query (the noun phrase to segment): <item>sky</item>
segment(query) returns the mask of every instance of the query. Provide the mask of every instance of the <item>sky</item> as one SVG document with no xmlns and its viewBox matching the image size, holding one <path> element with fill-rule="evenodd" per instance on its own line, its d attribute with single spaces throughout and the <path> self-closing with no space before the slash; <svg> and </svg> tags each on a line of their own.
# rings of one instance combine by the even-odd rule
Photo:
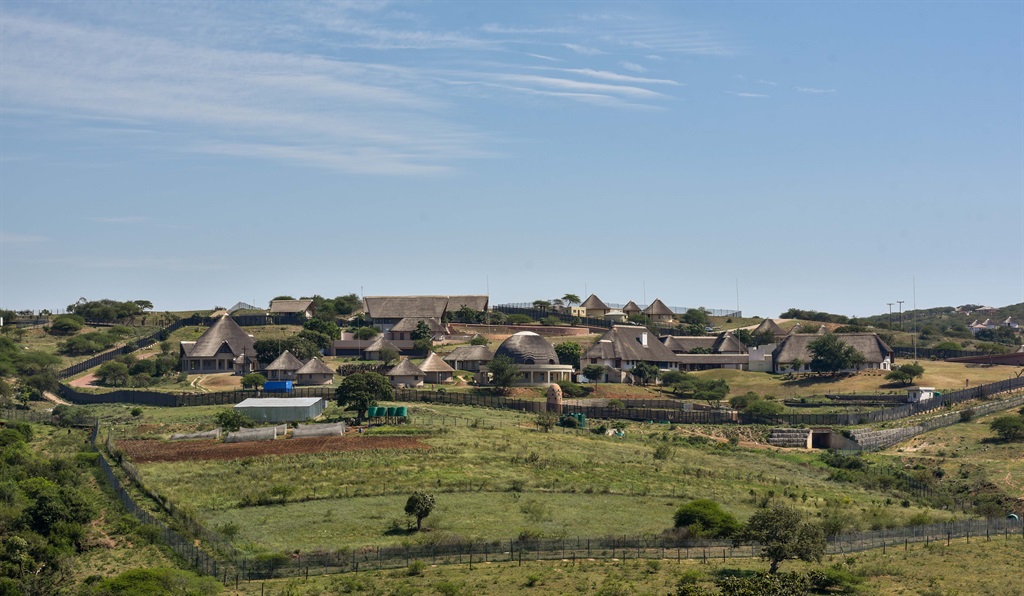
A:
<svg viewBox="0 0 1024 596">
<path fill-rule="evenodd" d="M 595 293 L 608 303 L 663 301 L 680 307 L 739 308 L 747 315 L 774 316 L 791 307 L 862 316 L 887 312 L 886 303 L 904 299 L 906 308 L 972 303 L 999 306 L 1024 301 L 1024 2 L 101 2 L 3 2 L 0 6 L 0 308 L 61 310 L 80 298 L 150 299 L 158 310 L 203 309 L 243 302 L 264 305 L 276 295 L 490 294 L 492 304 Z"/>
</svg>

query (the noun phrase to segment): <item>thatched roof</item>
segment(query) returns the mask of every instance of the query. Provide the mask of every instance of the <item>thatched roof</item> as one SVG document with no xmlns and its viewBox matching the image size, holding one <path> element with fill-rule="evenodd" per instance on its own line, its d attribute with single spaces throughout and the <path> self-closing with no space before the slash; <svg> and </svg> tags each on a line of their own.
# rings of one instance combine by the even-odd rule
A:
<svg viewBox="0 0 1024 596">
<path fill-rule="evenodd" d="M 419 365 L 420 370 L 427 373 L 454 372 L 454 369 L 449 365 L 439 356 L 436 353 L 430 352 L 426 359 Z"/>
<path fill-rule="evenodd" d="M 288 350 L 285 351 L 264 369 L 268 371 L 297 371 L 304 366 L 302 362 Z"/>
<path fill-rule="evenodd" d="M 275 300 L 271 302 L 270 311 L 274 313 L 302 313 L 309 309 L 313 303 L 313 301 L 309 299 L 303 300 Z"/>
<path fill-rule="evenodd" d="M 675 361 L 681 364 L 687 364 L 694 365 L 698 364 L 705 365 L 739 365 L 748 364 L 749 360 L 749 356 L 745 354 L 680 354 L 676 356 Z"/>
<path fill-rule="evenodd" d="M 460 346 L 442 358 L 448 363 L 472 361 L 488 362 L 493 359 L 494 355 L 485 345 L 473 345 L 469 346 Z"/>
<path fill-rule="evenodd" d="M 502 355 L 510 357 L 517 364 L 560 364 L 559 359 L 552 345 L 545 339 L 536 333 L 528 331 L 522 331 L 511 336 L 502 343 L 495 352 L 495 356 Z"/>
<path fill-rule="evenodd" d="M 197 358 L 212 357 L 221 351 L 222 346 L 226 343 L 234 357 L 243 354 L 255 354 L 254 345 L 254 339 L 247 334 L 230 316 L 222 316 L 198 339 L 188 352 L 189 357 Z"/>
<path fill-rule="evenodd" d="M 716 353 L 729 354 L 727 353 L 743 354 L 747 354 L 747 346 L 742 343 L 736 336 L 729 332 L 725 332 L 719 335 L 713 350 Z"/>
<path fill-rule="evenodd" d="M 714 351 L 718 338 L 711 336 L 665 336 L 659 339 L 674 353 L 689 353 L 692 349 L 703 348 Z"/>
<path fill-rule="evenodd" d="M 386 376 L 392 377 L 401 376 L 424 376 L 424 372 L 408 359 L 403 359 L 402 361 L 390 370 L 388 371 Z"/>
<path fill-rule="evenodd" d="M 584 308 L 590 309 L 601 310 L 607 310 L 610 308 L 594 294 L 591 294 L 587 299 L 582 302 L 580 306 Z"/>
<path fill-rule="evenodd" d="M 834 335 L 845 343 L 851 346 L 863 355 L 866 363 L 881 363 L 887 357 L 892 358 L 893 351 L 876 333 L 841 333 Z M 792 334 L 785 337 L 772 354 L 774 363 L 787 363 L 797 359 L 809 362 L 812 356 L 807 346 L 822 337 L 814 334 Z"/>
<path fill-rule="evenodd" d="M 334 371 L 320 359 L 314 357 L 297 371 L 296 374 L 300 375 L 317 374 L 329 374 L 333 375 Z"/>
<path fill-rule="evenodd" d="M 626 325 L 615 325 L 598 340 L 581 358 L 581 364 L 586 358 L 617 359 L 633 361 L 660 362 L 670 362 L 675 361 L 676 355 L 652 333 L 645 327 Z M 647 346 L 642 343 L 643 334 L 647 334 Z"/>
<path fill-rule="evenodd" d="M 416 330 L 420 321 L 426 322 L 432 334 L 444 333 L 444 327 L 439 319 L 434 317 L 422 318 L 418 318 L 408 317 L 401 320 L 392 327 L 389 331 L 396 332 L 412 332 Z"/>
<path fill-rule="evenodd" d="M 366 313 L 373 319 L 435 318 L 440 320 L 447 310 L 456 311 L 464 305 L 472 309 L 480 311 L 487 310 L 489 297 L 480 295 L 466 295 L 462 296 L 372 296 L 364 297 L 364 305 Z"/>
<path fill-rule="evenodd" d="M 375 340 L 368 346 L 362 349 L 363 352 L 379 352 L 385 349 L 391 349 L 397 352 L 401 352 L 393 343 L 382 336 L 377 336 Z"/>
<path fill-rule="evenodd" d="M 659 299 L 655 299 L 643 312 L 649 316 L 657 315 L 664 316 L 671 316 L 675 314 L 666 304 Z"/>
<path fill-rule="evenodd" d="M 621 310 L 628 315 L 633 314 L 637 314 L 641 312 L 640 308 L 635 302 L 631 300 Z"/>
<path fill-rule="evenodd" d="M 768 332 L 774 335 L 779 336 L 786 335 L 786 332 L 781 329 L 782 328 L 771 319 L 764 319 L 754 330 L 754 334 L 759 333 Z"/>
</svg>

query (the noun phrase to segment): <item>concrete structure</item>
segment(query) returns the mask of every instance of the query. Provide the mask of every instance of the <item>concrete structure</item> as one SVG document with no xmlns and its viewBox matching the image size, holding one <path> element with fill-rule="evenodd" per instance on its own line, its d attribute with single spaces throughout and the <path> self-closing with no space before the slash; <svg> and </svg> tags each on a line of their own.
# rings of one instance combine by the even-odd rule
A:
<svg viewBox="0 0 1024 596">
<path fill-rule="evenodd" d="M 297 422 L 315 418 L 323 412 L 325 405 L 323 398 L 249 398 L 234 406 L 234 411 L 243 413 L 252 420 L 258 422 Z"/>
<path fill-rule="evenodd" d="M 935 396 L 935 387 L 926 387 L 920 386 L 916 387 L 908 388 L 908 396 L 907 403 L 917 403 L 932 400 Z"/>
</svg>

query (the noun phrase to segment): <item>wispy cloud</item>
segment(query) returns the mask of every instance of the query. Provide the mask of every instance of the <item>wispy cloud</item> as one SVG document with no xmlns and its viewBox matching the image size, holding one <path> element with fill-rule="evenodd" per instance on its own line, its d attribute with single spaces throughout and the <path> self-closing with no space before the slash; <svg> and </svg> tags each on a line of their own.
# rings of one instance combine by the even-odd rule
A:
<svg viewBox="0 0 1024 596">
<path fill-rule="evenodd" d="M 642 73 L 647 71 L 647 68 L 639 64 L 631 62 L 626 61 L 622 61 L 618 64 L 623 68 L 634 72 Z"/>
<path fill-rule="evenodd" d="M 5 244 L 27 244 L 45 242 L 51 240 L 45 236 L 35 235 L 18 234 L 0 231 L 0 243 Z"/>
<path fill-rule="evenodd" d="M 143 223 L 151 220 L 151 218 L 147 216 L 113 216 L 109 217 L 88 217 L 89 221 L 100 223 L 117 224 L 130 224 Z"/>
<path fill-rule="evenodd" d="M 596 48 L 581 45 L 573 43 L 563 43 L 562 46 L 578 54 L 589 56 L 592 56 L 605 54 L 608 53 Z"/>
<path fill-rule="evenodd" d="M 675 86 L 681 85 L 676 81 L 668 79 L 659 79 L 640 77 L 625 75 L 608 71 L 603 71 L 586 68 L 576 69 L 570 69 L 546 68 L 543 70 L 550 70 L 585 76 L 591 78 L 610 81 L 627 83 L 648 84 L 663 84 Z"/>
<path fill-rule="evenodd" d="M 574 29 L 570 27 L 517 27 L 505 26 L 494 23 L 488 23 L 480 27 L 481 31 L 494 34 L 524 35 L 543 34 L 564 34 L 573 33 Z"/>
<path fill-rule="evenodd" d="M 771 86 L 776 86 L 777 84 L 776 82 L 768 80 L 761 79 L 757 81 L 760 84 Z"/>
<path fill-rule="evenodd" d="M 747 92 L 742 92 L 726 91 L 726 93 L 739 97 L 750 98 L 765 98 L 770 96 L 764 94 L 755 93 Z"/>
<path fill-rule="evenodd" d="M 528 56 L 549 61 L 562 62 L 563 60 L 556 58 L 544 55 L 532 53 L 528 53 L 527 56 Z"/>
<path fill-rule="evenodd" d="M 663 94 L 643 88 L 634 86 L 597 83 L 563 78 L 532 75 L 504 74 L 497 74 L 494 78 L 504 81 L 529 84 L 536 87 L 583 92 L 596 92 L 616 96 L 623 96 L 640 99 L 662 98 Z"/>
<path fill-rule="evenodd" d="M 806 87 L 796 87 L 795 89 L 799 92 L 803 93 L 812 94 L 831 94 L 837 91 L 834 89 L 826 89 Z"/>
</svg>

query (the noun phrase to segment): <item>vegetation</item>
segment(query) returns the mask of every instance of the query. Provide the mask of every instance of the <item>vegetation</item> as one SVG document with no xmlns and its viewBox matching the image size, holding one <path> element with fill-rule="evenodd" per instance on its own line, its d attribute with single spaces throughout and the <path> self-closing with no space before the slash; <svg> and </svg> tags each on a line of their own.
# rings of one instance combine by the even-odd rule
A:
<svg viewBox="0 0 1024 596">
<path fill-rule="evenodd" d="M 594 365 L 589 365 L 583 368 L 583 375 L 589 380 L 596 382 L 602 380 L 605 374 L 605 367 L 602 365 L 592 364 Z"/>
<path fill-rule="evenodd" d="M 241 387 L 246 388 L 261 389 L 267 381 L 266 376 L 255 372 L 244 375 L 241 380 Z"/>
<path fill-rule="evenodd" d="M 660 374 L 660 371 L 656 365 L 646 362 L 638 362 L 630 371 L 630 373 L 641 386 L 645 386 L 657 380 Z"/>
<path fill-rule="evenodd" d="M 200 576 L 190 571 L 170 568 L 150 568 L 148 569 L 132 569 L 114 577 L 103 579 L 87 585 L 79 592 L 80 596 L 121 596 L 176 595 L 201 596 L 213 595 L 222 593 L 223 587 L 214 577 Z"/>
<path fill-rule="evenodd" d="M 856 319 L 852 319 L 846 316 L 811 310 L 804 310 L 795 308 L 791 308 L 779 315 L 779 318 L 786 319 L 796 319 L 821 322 L 843 324 L 856 324 Z"/>
<path fill-rule="evenodd" d="M 730 390 L 727 382 L 722 379 L 704 378 L 677 371 L 671 371 L 664 375 L 663 382 L 667 384 L 671 382 L 670 390 L 678 397 L 705 401 L 714 407 L 718 407 L 723 399 L 728 395 Z"/>
<path fill-rule="evenodd" d="M 760 544 L 760 557 L 770 562 L 770 573 L 775 574 L 780 563 L 788 559 L 799 559 L 805 561 L 820 561 L 825 552 L 826 542 L 824 530 L 820 525 L 812 524 L 803 521 L 803 516 L 796 509 L 783 504 L 775 504 L 768 508 L 758 510 L 749 520 L 740 535 L 742 540 Z"/>
<path fill-rule="evenodd" d="M 114 326 L 105 331 L 97 331 L 76 335 L 65 340 L 59 348 L 62 353 L 73 356 L 94 354 L 109 349 L 125 338 L 133 334 L 131 329 L 121 326 Z"/>
<path fill-rule="evenodd" d="M 723 510 L 717 502 L 707 499 L 696 499 L 685 504 L 675 511 L 674 520 L 675 528 L 686 528 L 691 536 L 697 537 L 720 538 L 727 538 L 737 534 L 742 528 L 742 524 L 731 514 Z"/>
<path fill-rule="evenodd" d="M 826 334 L 808 344 L 808 350 L 812 356 L 810 363 L 811 370 L 817 373 L 834 375 L 842 371 L 856 367 L 864 362 L 864 356 L 854 348 L 844 342 L 834 334 Z"/>
<path fill-rule="evenodd" d="M 347 410 L 355 410 L 358 419 L 362 419 L 369 407 L 375 406 L 378 401 L 394 400 L 394 390 L 386 376 L 372 372 L 364 372 L 350 375 L 345 378 L 336 390 L 335 394 L 339 406 Z"/>
<path fill-rule="evenodd" d="M 241 428 L 254 426 L 254 422 L 247 416 L 243 413 L 233 408 L 220 411 L 214 417 L 217 425 L 227 432 L 236 432 Z"/>
<path fill-rule="evenodd" d="M 907 385 L 912 384 L 915 378 L 923 376 L 925 371 L 923 366 L 916 362 L 902 365 L 888 373 L 885 378 L 894 381 Z"/>
<path fill-rule="evenodd" d="M 104 322 L 121 322 L 143 314 L 147 310 L 152 309 L 153 305 L 149 300 L 143 300 L 127 301 L 123 302 L 107 299 L 91 301 L 82 298 L 77 303 L 67 306 L 67 312 L 73 314 L 81 316 L 86 320 Z"/>
<path fill-rule="evenodd" d="M 168 351 L 165 351 L 151 358 L 139 359 L 131 354 L 126 354 L 102 364 L 96 370 L 97 382 L 101 385 L 111 387 L 148 387 L 169 379 L 176 377 L 180 364 L 179 359 Z"/>
<path fill-rule="evenodd" d="M 536 425 L 545 432 L 548 432 L 558 423 L 559 419 L 558 415 L 553 412 L 544 411 L 537 414 L 535 421 Z"/>
<path fill-rule="evenodd" d="M 580 358 L 582 354 L 582 348 L 579 343 L 572 341 L 566 341 L 553 346 L 561 364 L 571 364 L 574 368 L 578 369 L 580 365 Z"/>
<path fill-rule="evenodd" d="M 71 314 L 65 314 L 56 316 L 49 326 L 49 332 L 54 335 L 63 336 L 68 336 L 73 335 L 81 330 L 85 324 L 85 318 L 79 315 Z"/>
<path fill-rule="evenodd" d="M 379 330 L 373 327 L 368 326 L 364 326 L 357 329 L 353 332 L 353 337 L 358 340 L 369 340 L 375 337 L 380 334 Z"/>
<path fill-rule="evenodd" d="M 294 335 L 283 339 L 262 339 L 255 341 L 254 346 L 258 362 L 264 365 L 270 364 L 286 351 L 291 352 L 298 360 L 306 361 L 321 354 L 317 344 L 305 337 Z"/>
<path fill-rule="evenodd" d="M 518 380 L 520 376 L 520 370 L 511 357 L 500 354 L 494 357 L 488 364 L 488 370 L 491 375 L 491 383 L 499 392 L 507 394 L 510 389 Z"/>
<path fill-rule="evenodd" d="M 421 491 L 416 491 L 410 496 L 405 505 L 404 511 L 407 515 L 415 517 L 417 531 L 422 530 L 422 520 L 429 516 L 435 507 L 436 503 L 435 497 L 431 494 Z"/>
<path fill-rule="evenodd" d="M 1020 442 L 1024 441 L 1024 415 L 1004 415 L 996 418 L 989 423 L 990 429 L 997 434 L 1000 440 L 1004 442 Z"/>
</svg>

